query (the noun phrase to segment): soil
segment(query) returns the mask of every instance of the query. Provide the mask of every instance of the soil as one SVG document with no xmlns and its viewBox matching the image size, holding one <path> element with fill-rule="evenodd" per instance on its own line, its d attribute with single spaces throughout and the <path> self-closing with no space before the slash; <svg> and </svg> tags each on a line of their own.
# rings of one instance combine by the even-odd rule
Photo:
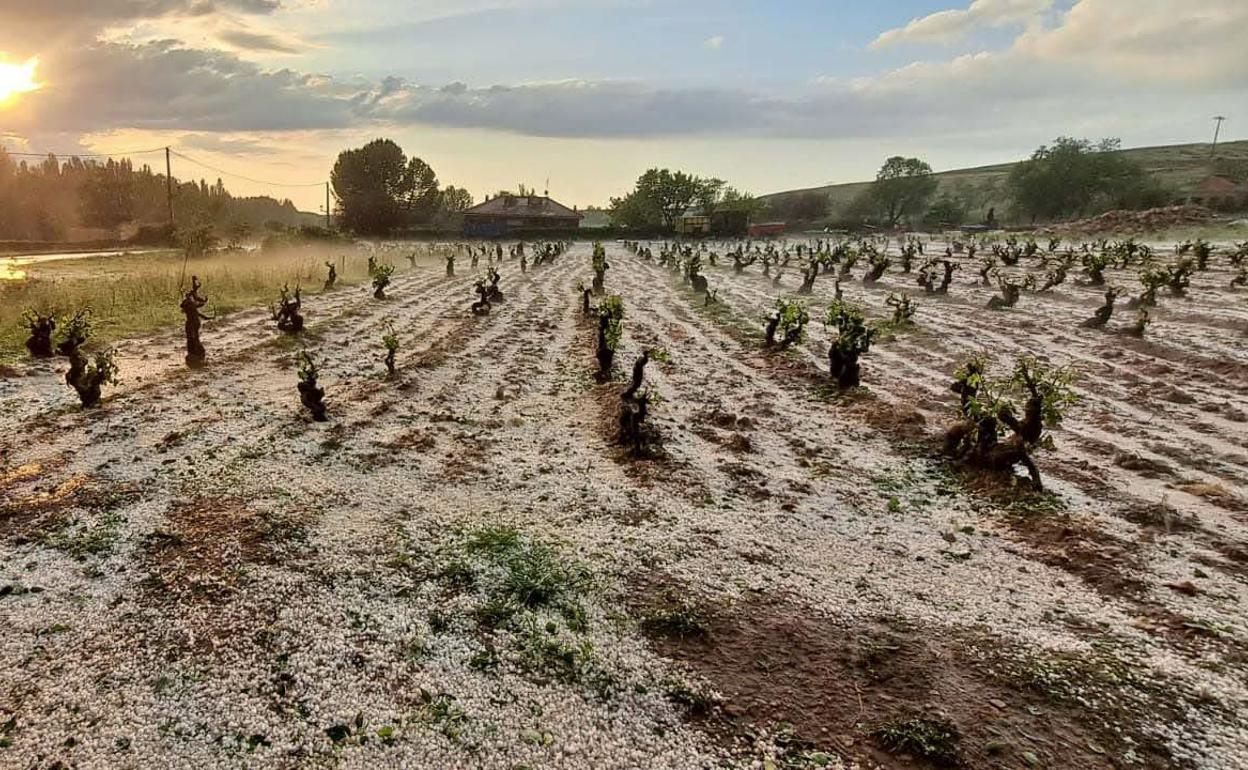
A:
<svg viewBox="0 0 1248 770">
<path fill-rule="evenodd" d="M 761 329 L 777 295 L 794 296 L 802 276 L 791 267 L 777 288 L 757 264 L 736 275 L 729 259 L 704 270 L 719 299 L 709 306 L 668 269 L 611 244 L 606 290 L 625 300 L 624 332 L 612 381 L 595 380 L 594 330 L 575 287 L 592 276 L 588 244 L 522 272 L 516 259 L 499 263 L 506 301 L 485 317 L 471 316 L 473 271 L 446 276 L 444 257 L 432 251 L 374 302 L 367 287 L 345 287 L 305 300 L 308 327 L 299 338 L 279 333 L 262 307 L 203 323 L 207 367 L 188 371 L 181 327 L 117 345 L 121 383 L 106 388 L 101 408 L 83 412 L 63 379 L 63 360 L 24 361 L 0 374 L 0 766 L 385 767 L 926 767 L 924 758 L 880 738 L 879 729 L 914 719 L 953 724 L 964 767 L 1184 767 L 1226 770 L 1248 766 L 1248 520 L 1244 502 L 1248 481 L 1248 312 L 1223 257 L 1194 277 L 1186 298 L 1161 297 L 1144 339 L 1124 337 L 1125 316 L 1096 331 L 1079 327 L 1104 297 L 1079 277 L 997 313 L 966 263 L 946 295 L 919 296 L 913 326 L 881 333 L 862 362 L 862 388 L 842 391 L 827 376 L 827 333 L 812 323 L 807 340 L 784 352 L 763 350 Z M 951 380 L 960 361 L 978 352 L 998 371 L 1026 353 L 1075 367 L 1078 400 L 1037 460 L 1046 488 L 950 466 L 936 450 L 958 407 Z M 575 567 L 540 574 L 579 575 L 574 602 L 521 625 L 483 631 L 476 619 L 488 597 L 480 584 L 448 594 L 440 555 L 481 527 L 511 527 Z M 656 450 L 637 459 L 616 442 L 626 368 L 649 347 L 668 351 L 645 369 Z M 873 285 L 847 279 L 841 287 L 875 324 L 891 317 L 888 294 L 915 289 L 894 267 Z M 305 348 L 316 357 L 330 422 L 314 423 L 299 404 L 295 354 Z M 658 634 L 648 618 L 674 595 L 702 619 L 700 634 Z M 401 341 L 393 379 L 380 363 L 380 339 L 392 327 Z M 835 288 L 822 274 L 804 300 L 819 319 Z M 1134 271 L 1109 270 L 1106 281 L 1136 290 Z M 1044 271 L 1027 258 L 1009 276 Z"/>
</svg>

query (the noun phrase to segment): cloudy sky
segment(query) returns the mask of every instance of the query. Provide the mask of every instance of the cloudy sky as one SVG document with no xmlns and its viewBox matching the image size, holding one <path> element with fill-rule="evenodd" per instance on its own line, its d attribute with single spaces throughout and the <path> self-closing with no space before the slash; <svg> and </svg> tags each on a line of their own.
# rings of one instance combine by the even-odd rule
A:
<svg viewBox="0 0 1248 770">
<path fill-rule="evenodd" d="M 386 135 L 433 165 L 442 182 L 466 186 L 477 196 L 524 182 L 571 204 L 598 204 L 627 188 L 644 168 L 659 164 L 720 177 L 757 193 L 869 178 L 887 154 L 920 155 L 938 169 L 1013 160 L 1058 135 L 1118 136 L 1129 146 L 1209 140 L 1214 114 L 1226 115 L 1225 138 L 1248 137 L 1248 0 L 730 0 L 0 0 L 0 139 L 10 150 L 111 152 L 169 145 L 189 157 L 252 178 L 296 183 L 324 180 L 338 150 Z M 268 188 L 226 176 L 233 191 L 288 195 L 310 211 L 321 205 L 317 190 Z M 34 60 L 36 90 L 4 98 L 5 75 Z M 178 158 L 178 176 L 217 176 Z"/>
</svg>

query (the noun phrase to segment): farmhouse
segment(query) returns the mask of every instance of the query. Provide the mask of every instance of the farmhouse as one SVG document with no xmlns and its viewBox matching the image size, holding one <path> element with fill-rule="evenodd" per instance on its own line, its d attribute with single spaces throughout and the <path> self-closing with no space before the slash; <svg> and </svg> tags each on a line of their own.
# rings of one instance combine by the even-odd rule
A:
<svg viewBox="0 0 1248 770">
<path fill-rule="evenodd" d="M 574 209 L 570 209 L 546 196 L 520 196 L 505 194 L 485 201 L 463 212 L 463 232 L 465 236 L 480 237 L 495 237 L 518 231 L 554 231 L 573 230 L 579 227 L 582 215 Z"/>
</svg>

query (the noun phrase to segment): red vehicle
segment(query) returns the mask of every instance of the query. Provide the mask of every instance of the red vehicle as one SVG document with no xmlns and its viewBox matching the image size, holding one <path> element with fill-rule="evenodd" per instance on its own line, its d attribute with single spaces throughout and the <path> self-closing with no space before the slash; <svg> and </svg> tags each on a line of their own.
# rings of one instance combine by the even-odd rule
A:
<svg viewBox="0 0 1248 770">
<path fill-rule="evenodd" d="M 748 229 L 748 236 L 752 238 L 772 237 L 783 235 L 786 230 L 786 223 L 781 222 L 777 223 L 763 223 L 750 225 Z"/>
</svg>

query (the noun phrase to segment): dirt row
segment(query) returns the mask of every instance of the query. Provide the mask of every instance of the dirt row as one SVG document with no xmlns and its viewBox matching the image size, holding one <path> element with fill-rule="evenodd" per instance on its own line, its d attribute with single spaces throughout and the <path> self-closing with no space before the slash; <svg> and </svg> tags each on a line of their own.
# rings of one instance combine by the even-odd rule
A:
<svg viewBox="0 0 1248 770">
<path fill-rule="evenodd" d="M 969 766 L 1176 766 L 1235 767 L 1244 725 L 1240 621 L 1243 577 L 1231 557 L 1242 542 L 1238 512 L 1177 490 L 1159 515 L 1154 499 L 1109 474 L 1082 406 L 1042 467 L 1055 481 L 1054 509 L 1020 511 L 967 485 L 916 440 L 941 422 L 946 380 L 963 346 L 1055 344 L 1063 333 L 1012 313 L 1009 323 L 975 322 L 971 302 L 923 302 L 918 330 L 880 343 L 864 371 L 869 392 L 846 401 L 823 384 L 820 333 L 793 357 L 764 353 L 749 327 L 776 295 L 767 278 L 711 272 L 725 309 L 710 311 L 665 270 L 612 247 L 607 287 L 627 304 L 618 378 L 645 347 L 665 346 L 672 360 L 649 369 L 663 451 L 645 461 L 627 457 L 612 435 L 620 384 L 594 381 L 592 322 L 581 316 L 576 285 L 589 277 L 589 248 L 580 247 L 525 274 L 504 262 L 504 301 L 485 319 L 470 316 L 472 274 L 446 278 L 439 263 L 397 278 L 386 303 L 350 288 L 306 301 L 309 329 L 298 342 L 277 335 L 263 312 L 241 313 L 205 328 L 210 368 L 186 373 L 174 334 L 123 344 L 122 372 L 138 372 L 92 413 L 74 410 L 56 372 L 37 369 L 3 386 L 22 406 L 4 414 L 0 480 L 0 609 L 11 622 L 0 634 L 0 757 L 91 766 L 287 766 L 299 763 L 497 767 L 701 767 L 756 762 L 922 766 L 924 736 Z M 525 668 L 534 638 L 520 627 L 480 632 L 480 587 L 449 590 L 439 561 L 461 534 L 485 526 L 512 526 L 592 573 L 592 587 L 576 588 L 584 620 L 545 616 L 552 669 Z M 1130 447 L 1191 446 L 1160 420 L 1196 420 L 1191 403 L 1157 410 L 1139 401 L 1128 376 L 1138 363 L 1167 358 L 1139 351 L 1080 386 L 1129 428 Z M 319 357 L 332 421 L 315 425 L 298 412 L 292 354 L 304 346 Z M 382 377 L 380 336 L 392 327 L 401 339 L 397 378 Z M 1217 421 L 1200 439 L 1228 454 L 1240 439 Z M 1191 388 L 1200 401 L 1243 395 L 1204 381 Z M 1113 349 L 1063 342 L 1085 361 Z M 1243 465 L 1227 460 L 1222 483 L 1235 486 Z M 921 420 L 905 441 L 894 427 Z M 1194 594 L 1168 589 L 1190 580 Z"/>
</svg>

